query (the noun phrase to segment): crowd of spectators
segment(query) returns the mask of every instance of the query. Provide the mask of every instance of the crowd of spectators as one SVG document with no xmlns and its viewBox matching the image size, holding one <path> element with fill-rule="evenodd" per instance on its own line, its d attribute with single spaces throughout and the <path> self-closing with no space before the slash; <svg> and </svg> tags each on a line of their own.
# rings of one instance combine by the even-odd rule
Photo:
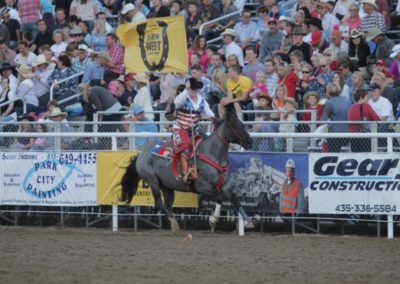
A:
<svg viewBox="0 0 400 284">
<path fill-rule="evenodd" d="M 49 131 L 45 124 L 46 120 L 59 121 L 68 132 L 67 117 L 82 114 L 91 122 L 96 111 L 117 113 L 100 115 L 101 121 L 152 121 L 160 118 L 153 111 L 166 111 L 167 115 L 174 116 L 173 98 L 184 89 L 186 78 L 193 77 L 203 82 L 203 87 L 199 92 L 208 102 L 218 117 L 224 118 L 224 105 L 234 103 L 237 110 L 257 111 L 243 115 L 242 119 L 254 122 L 251 132 L 282 132 L 311 131 L 310 125 L 297 122 L 317 120 L 322 128 L 324 121 L 357 121 L 364 120 L 395 121 L 398 115 L 400 68 L 400 46 L 387 36 L 386 32 L 400 24 L 400 4 L 393 8 L 388 0 L 316 0 L 284 1 L 268 0 L 252 2 L 252 10 L 244 9 L 246 0 L 194 0 L 190 1 L 172 0 L 63 0 L 0 0 L 0 105 L 0 122 L 21 121 L 38 121 L 37 127 L 23 124 L 16 131 Z M 182 15 L 186 20 L 188 55 L 188 73 L 150 73 L 128 74 L 124 68 L 124 49 L 115 33 L 119 24 L 140 22 L 147 18 L 173 16 Z M 350 141 L 342 139 L 327 139 L 326 151 L 337 151 L 350 142 L 352 151 L 369 150 L 355 144 L 364 144 L 364 140 Z M 285 141 L 281 139 L 264 139 L 255 144 L 255 150 L 285 151 Z M 52 147 L 50 142 L 38 138 L 12 142 L 14 146 L 31 149 Z M 332 132 L 351 132 L 368 131 L 351 124 L 334 124 L 328 128 Z M 242 10 L 233 16 L 205 26 L 203 35 L 199 35 L 200 25 L 206 22 Z M 129 131 L 129 127 L 108 124 L 98 131 Z M 389 124 L 378 126 L 379 131 L 393 131 Z M 61 144 L 66 149 L 71 148 L 71 140 Z M 124 115 L 120 111 L 128 111 L 134 115 Z M 74 79 L 63 80 L 80 73 Z M 220 41 L 206 42 L 219 37 Z M 310 111 L 314 111 L 316 115 L 311 117 Z M 150 126 L 144 129 L 158 129 Z M 5 132 L 11 129 L 2 127 Z"/>
</svg>

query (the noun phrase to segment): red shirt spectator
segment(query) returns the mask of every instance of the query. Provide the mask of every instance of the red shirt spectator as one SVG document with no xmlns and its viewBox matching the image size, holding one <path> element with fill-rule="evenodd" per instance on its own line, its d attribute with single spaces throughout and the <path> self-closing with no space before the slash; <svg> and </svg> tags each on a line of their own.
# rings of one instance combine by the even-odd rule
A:
<svg viewBox="0 0 400 284">
<path fill-rule="evenodd" d="M 293 98 L 295 98 L 295 93 L 297 82 L 299 78 L 295 73 L 292 72 L 287 75 L 288 76 L 281 77 L 279 78 L 278 83 L 278 84 L 283 82 L 287 88 L 288 93 L 288 97 Z"/>
<path fill-rule="evenodd" d="M 363 121 L 361 120 L 370 121 L 379 121 L 380 119 L 379 117 L 368 103 L 362 102 L 364 103 L 358 103 L 354 104 L 349 108 L 348 115 L 348 120 L 351 121 Z M 349 124 L 349 132 L 360 132 L 361 130 L 361 124 Z M 361 105 L 362 107 L 363 105 L 362 110 L 363 119 L 362 120 L 361 113 Z"/>
</svg>

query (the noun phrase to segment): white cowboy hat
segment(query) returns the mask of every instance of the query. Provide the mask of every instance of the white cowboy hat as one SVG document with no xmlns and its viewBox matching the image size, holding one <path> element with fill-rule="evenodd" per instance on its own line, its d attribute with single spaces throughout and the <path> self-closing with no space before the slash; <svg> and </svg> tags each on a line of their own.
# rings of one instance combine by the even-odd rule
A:
<svg viewBox="0 0 400 284">
<path fill-rule="evenodd" d="M 43 54 L 39 54 L 41 55 L 38 55 L 35 59 L 32 64 L 33 67 L 36 67 L 42 64 L 48 64 L 48 62 L 44 55 Z"/>
<path fill-rule="evenodd" d="M 146 73 L 139 73 L 135 75 L 134 76 L 135 81 L 142 83 L 147 83 L 148 79 L 148 77 Z"/>
<path fill-rule="evenodd" d="M 33 76 L 32 68 L 30 66 L 26 65 L 22 65 L 18 68 L 17 69 L 18 73 L 22 76 L 20 77 L 29 78 Z"/>
<path fill-rule="evenodd" d="M 78 50 L 82 50 L 85 51 L 89 53 L 93 53 L 94 51 L 88 47 L 88 46 L 84 44 L 80 44 L 78 47 Z"/>
<path fill-rule="evenodd" d="M 131 3 L 127 3 L 129 4 L 124 5 L 123 10 L 122 8 L 121 14 L 125 15 L 126 14 L 130 11 L 135 10 L 135 6 Z"/>
<path fill-rule="evenodd" d="M 376 9 L 377 7 L 377 3 L 376 5 L 375 0 L 362 0 L 361 3 L 362 4 L 368 4 L 374 6 Z"/>
<path fill-rule="evenodd" d="M 293 23 L 293 20 L 289 17 L 284 16 L 280 16 L 278 20 L 278 22 L 285 21 L 289 23 Z"/>
<path fill-rule="evenodd" d="M 52 118 L 60 116 L 64 117 L 62 118 L 65 119 L 68 115 L 68 113 L 66 112 L 62 112 L 60 108 L 56 107 L 54 107 L 50 114 L 46 115 L 47 118 Z"/>
<path fill-rule="evenodd" d="M 399 52 L 400 54 L 400 44 L 395 45 L 392 49 L 392 53 L 390 55 L 391 59 L 392 58 L 396 57 Z"/>
<path fill-rule="evenodd" d="M 221 36 L 229 35 L 234 37 L 235 39 L 237 36 L 237 34 L 235 30 L 227 28 L 226 30 L 225 28 L 225 31 L 221 33 Z"/>
</svg>

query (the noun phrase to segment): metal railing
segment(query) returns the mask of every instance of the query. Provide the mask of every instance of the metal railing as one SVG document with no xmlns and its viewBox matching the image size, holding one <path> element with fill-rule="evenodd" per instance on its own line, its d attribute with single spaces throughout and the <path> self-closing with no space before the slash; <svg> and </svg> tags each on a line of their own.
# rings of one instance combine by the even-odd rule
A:
<svg viewBox="0 0 400 284">
<path fill-rule="evenodd" d="M 18 101 L 22 101 L 23 105 L 23 113 L 26 113 L 27 109 L 26 103 L 24 99 L 22 98 L 16 98 L 16 99 L 2 103 L 1 105 L 0 103 L 0 108 L 4 106 L 10 105 L 10 104 L 15 102 Z"/>
<path fill-rule="evenodd" d="M 72 79 L 76 78 L 84 74 L 84 72 L 80 72 L 71 76 L 58 81 L 53 83 L 50 88 L 50 100 L 53 100 L 54 94 L 54 90 L 55 86 L 68 81 Z"/>
<path fill-rule="evenodd" d="M 242 10 L 240 10 L 220 17 L 206 22 L 200 25 L 199 32 L 200 35 L 203 35 L 203 32 L 206 26 L 211 24 L 216 23 L 220 21 L 237 15 L 242 13 Z"/>
</svg>

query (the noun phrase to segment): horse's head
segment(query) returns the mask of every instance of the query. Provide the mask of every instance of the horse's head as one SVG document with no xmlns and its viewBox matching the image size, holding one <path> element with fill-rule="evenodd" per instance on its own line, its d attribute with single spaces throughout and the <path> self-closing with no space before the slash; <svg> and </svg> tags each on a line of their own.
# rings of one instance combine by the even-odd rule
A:
<svg viewBox="0 0 400 284">
<path fill-rule="evenodd" d="M 230 104 L 225 107 L 226 109 L 227 136 L 227 140 L 231 143 L 235 143 L 240 145 L 246 149 L 247 149 L 251 148 L 252 144 L 252 140 L 244 125 L 239 119 L 233 104 Z"/>
</svg>

